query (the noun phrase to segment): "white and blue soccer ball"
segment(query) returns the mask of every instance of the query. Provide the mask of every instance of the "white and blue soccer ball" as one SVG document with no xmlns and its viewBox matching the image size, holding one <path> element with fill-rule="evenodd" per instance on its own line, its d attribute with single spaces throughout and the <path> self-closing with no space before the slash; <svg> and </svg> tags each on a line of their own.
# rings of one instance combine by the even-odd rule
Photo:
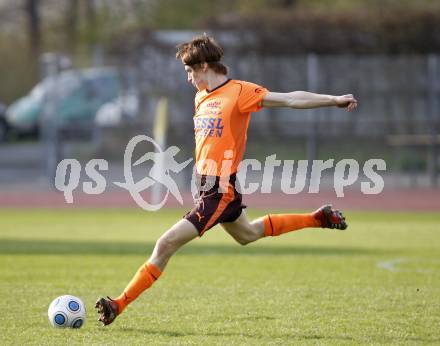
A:
<svg viewBox="0 0 440 346">
<path fill-rule="evenodd" d="M 48 312 L 48 317 L 50 322 L 54 327 L 59 328 L 79 328 L 85 323 L 86 319 L 86 309 L 84 303 L 77 297 L 70 295 L 63 295 L 53 300 L 49 307 Z"/>
</svg>

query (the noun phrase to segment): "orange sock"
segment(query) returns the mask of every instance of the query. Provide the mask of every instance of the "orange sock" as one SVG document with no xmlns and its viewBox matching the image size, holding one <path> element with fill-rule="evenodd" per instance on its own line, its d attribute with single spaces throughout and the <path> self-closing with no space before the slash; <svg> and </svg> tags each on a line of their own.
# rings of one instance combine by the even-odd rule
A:
<svg viewBox="0 0 440 346">
<path fill-rule="evenodd" d="M 316 219 L 312 214 L 276 214 L 274 215 L 267 215 L 263 217 L 264 223 L 264 232 L 265 236 L 278 236 L 284 233 L 290 232 L 309 227 L 320 227 L 321 225 L 320 221 Z"/>
<path fill-rule="evenodd" d="M 147 262 L 142 265 L 138 270 L 121 295 L 114 300 L 118 305 L 120 313 L 125 309 L 127 305 L 134 301 L 142 292 L 148 288 L 158 279 L 161 274 L 160 269 L 152 263 Z"/>
</svg>

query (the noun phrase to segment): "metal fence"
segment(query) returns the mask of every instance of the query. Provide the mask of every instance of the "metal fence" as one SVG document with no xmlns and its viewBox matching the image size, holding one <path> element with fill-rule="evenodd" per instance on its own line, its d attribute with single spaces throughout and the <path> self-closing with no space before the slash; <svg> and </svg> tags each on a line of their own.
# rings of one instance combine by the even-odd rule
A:
<svg viewBox="0 0 440 346">
<path fill-rule="evenodd" d="M 438 181 L 438 153 L 440 122 L 439 98 L 440 94 L 440 57 L 435 55 L 421 56 L 355 55 L 314 55 L 292 56 L 255 53 L 251 50 L 244 52 L 235 44 L 225 46 L 226 54 L 225 63 L 230 67 L 230 78 L 247 80 L 264 86 L 273 91 L 282 92 L 301 90 L 330 94 L 354 93 L 360 104 L 359 108 L 351 114 L 337 108 L 325 108 L 313 110 L 265 109 L 253 115 L 249 132 L 247 157 L 262 157 L 276 152 L 280 158 L 301 159 L 354 158 L 362 161 L 371 158 L 383 158 L 387 163 L 388 173 L 396 176 L 409 175 L 412 186 L 419 184 L 417 176 L 422 176 L 422 185 L 436 186 Z M 95 146 L 89 146 L 92 155 L 114 155 L 113 159 L 122 159 L 123 148 L 131 136 L 140 133 L 152 134 L 156 103 L 159 98 L 165 96 L 169 101 L 168 145 L 176 145 L 184 149 L 187 155 L 192 155 L 194 145 L 192 116 L 194 111 L 194 89 L 186 80 L 186 75 L 181 63 L 174 58 L 176 42 L 189 38 L 171 36 L 172 39 L 156 41 L 122 55 L 108 55 L 105 62 L 120 69 L 123 89 L 135 91 L 139 98 L 139 112 L 137 120 L 108 129 L 93 139 Z"/>
<path fill-rule="evenodd" d="M 249 132 L 248 155 L 261 155 L 262 151 L 266 153 L 280 151 L 282 155 L 296 155 L 295 159 L 325 157 L 332 155 L 356 158 L 381 157 L 387 160 L 389 172 L 397 174 L 424 175 L 432 187 L 436 185 L 438 173 L 438 152 L 440 121 L 439 99 L 440 95 L 440 57 L 436 55 L 421 56 L 355 55 L 323 55 L 283 56 L 268 54 L 257 54 L 251 51 L 244 52 L 235 45 L 227 46 L 225 62 L 229 67 L 231 78 L 251 81 L 262 85 L 273 91 L 283 92 L 302 90 L 331 94 L 354 93 L 360 102 L 359 108 L 351 114 L 337 108 L 325 108 L 313 110 L 267 109 L 253 115 Z M 186 76 L 181 63 L 174 58 L 174 45 L 177 41 L 170 40 L 165 44 L 152 44 L 130 54 L 111 60 L 124 70 L 131 70 L 146 105 L 150 104 L 150 112 L 146 116 L 146 129 L 150 128 L 153 114 L 151 106 L 158 96 L 167 96 L 170 100 L 170 116 L 169 139 L 175 144 L 192 148 L 192 124 L 194 89 L 186 81 Z"/>
</svg>

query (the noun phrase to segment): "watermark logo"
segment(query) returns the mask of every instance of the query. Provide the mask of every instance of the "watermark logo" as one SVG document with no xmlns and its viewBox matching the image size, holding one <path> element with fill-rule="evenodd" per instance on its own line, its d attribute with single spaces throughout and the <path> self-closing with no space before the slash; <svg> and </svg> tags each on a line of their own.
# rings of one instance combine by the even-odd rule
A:
<svg viewBox="0 0 440 346">
<path fill-rule="evenodd" d="M 124 154 L 124 182 L 114 182 L 115 185 L 128 191 L 131 196 L 138 206 L 148 211 L 156 211 L 163 207 L 167 200 L 170 193 L 178 200 L 180 204 L 183 204 L 183 199 L 176 183 L 169 172 L 177 173 L 181 172 L 193 159 L 189 159 L 179 164 L 175 158 L 180 150 L 177 146 L 171 146 L 164 151 L 152 138 L 145 135 L 139 135 L 132 138 L 127 145 Z M 73 203 L 73 192 L 78 188 L 81 174 L 81 165 L 79 161 L 75 159 L 64 159 L 58 164 L 55 179 L 55 187 L 64 194 L 65 199 L 67 203 Z M 88 162 L 85 167 L 85 174 L 94 182 L 84 182 L 82 186 L 83 190 L 86 194 L 100 194 L 105 191 L 107 184 L 106 180 L 100 172 L 107 171 L 109 166 L 107 161 L 103 159 L 93 159 Z M 157 184 L 162 185 L 165 189 L 163 196 L 159 201 L 150 203 L 143 197 L 141 193 L 149 189 L 152 191 Z M 133 163 L 133 153 L 137 145 L 142 142 L 147 142 L 153 144 L 155 151 L 147 153 Z M 150 160 L 154 163 L 147 172 L 147 175 L 140 180 L 135 182 L 132 168 Z"/>
<path fill-rule="evenodd" d="M 306 186 L 306 178 L 310 172 L 310 179 L 307 193 L 319 193 L 322 173 L 328 169 L 327 176 L 333 174 L 333 187 L 337 197 L 344 197 L 344 189 L 358 181 L 361 170 L 365 181 L 361 180 L 360 189 L 363 194 L 380 194 L 384 188 L 384 180 L 378 171 L 386 171 L 386 162 L 382 159 L 372 159 L 365 161 L 362 167 L 355 159 L 343 159 L 337 162 L 333 159 L 325 160 L 314 160 L 310 168 L 308 160 L 278 160 L 275 154 L 266 157 L 265 161 L 261 162 L 255 159 L 247 159 L 240 162 L 235 187 L 237 191 L 245 195 L 259 192 L 263 194 L 271 193 L 275 180 L 274 174 L 275 168 L 283 169 L 280 181 L 283 194 L 297 194 L 303 192 Z M 191 158 L 179 163 L 175 157 L 180 151 L 178 147 L 172 146 L 163 151 L 157 142 L 145 135 L 139 135 L 132 138 L 127 145 L 124 154 L 124 163 L 123 168 L 124 182 L 113 182 L 113 184 L 127 191 L 139 207 L 148 211 L 156 211 L 163 207 L 171 194 L 182 206 L 183 199 L 176 182 L 171 174 L 178 174 L 194 160 Z M 67 203 L 74 203 L 73 192 L 79 187 L 82 168 L 80 162 L 75 159 L 64 159 L 58 164 L 55 179 L 55 187 L 63 193 Z M 91 181 L 82 182 L 82 190 L 87 194 L 102 194 L 107 186 L 107 182 L 102 173 L 109 170 L 109 163 L 103 159 L 91 159 L 85 166 L 84 172 Z M 201 176 L 195 172 L 217 172 L 217 162 L 208 159 L 201 161 L 194 165 L 191 186 L 193 197 L 200 191 L 206 191 L 212 188 L 215 182 L 215 174 L 205 173 L 212 176 L 207 178 L 202 187 L 198 181 Z M 220 163 L 221 176 L 219 186 L 219 194 L 228 191 L 229 182 L 234 154 L 233 150 L 226 150 Z M 137 145 L 145 141 L 153 145 L 154 151 L 148 152 L 133 162 L 133 154 Z M 133 174 L 133 167 L 139 166 L 148 161 L 152 161 L 141 180 L 135 181 Z M 261 177 L 261 182 L 248 182 L 248 175 Z M 145 197 L 144 190 L 149 192 L 150 202 Z M 296 174 L 292 174 L 296 163 Z"/>
<path fill-rule="evenodd" d="M 115 182 L 114 184 L 127 190 L 138 205 L 145 210 L 155 211 L 161 208 L 166 202 L 170 193 L 178 200 L 180 204 L 183 204 L 183 200 L 177 185 L 170 175 L 170 172 L 178 173 L 184 169 L 193 159 L 189 159 L 182 163 L 178 163 L 174 157 L 180 150 L 177 146 L 171 146 L 163 152 L 161 148 L 152 138 L 144 135 L 138 135 L 131 139 L 126 148 L 124 155 L 124 174 L 125 182 Z M 155 184 L 162 184 L 166 189 L 165 194 L 160 202 L 156 203 L 150 203 L 144 199 L 140 193 L 153 186 Z M 150 169 L 148 175 L 139 181 L 134 183 L 132 171 L 132 166 L 139 165 L 149 160 L 153 161 L 153 165 Z M 146 141 L 152 143 L 157 151 L 153 152 L 148 152 L 140 158 L 132 165 L 132 158 L 134 150 L 137 144 L 141 143 L 142 141 Z"/>
</svg>

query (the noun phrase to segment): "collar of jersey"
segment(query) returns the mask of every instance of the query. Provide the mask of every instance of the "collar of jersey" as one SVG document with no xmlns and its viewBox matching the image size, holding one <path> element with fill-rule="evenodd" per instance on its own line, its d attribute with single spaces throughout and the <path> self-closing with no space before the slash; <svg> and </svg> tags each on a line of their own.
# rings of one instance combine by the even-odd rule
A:
<svg viewBox="0 0 440 346">
<path fill-rule="evenodd" d="M 211 90 L 205 89 L 206 93 L 208 94 L 214 92 L 216 90 L 217 90 L 225 85 L 230 81 L 232 80 L 229 77 L 227 80 L 213 89 Z"/>
</svg>

